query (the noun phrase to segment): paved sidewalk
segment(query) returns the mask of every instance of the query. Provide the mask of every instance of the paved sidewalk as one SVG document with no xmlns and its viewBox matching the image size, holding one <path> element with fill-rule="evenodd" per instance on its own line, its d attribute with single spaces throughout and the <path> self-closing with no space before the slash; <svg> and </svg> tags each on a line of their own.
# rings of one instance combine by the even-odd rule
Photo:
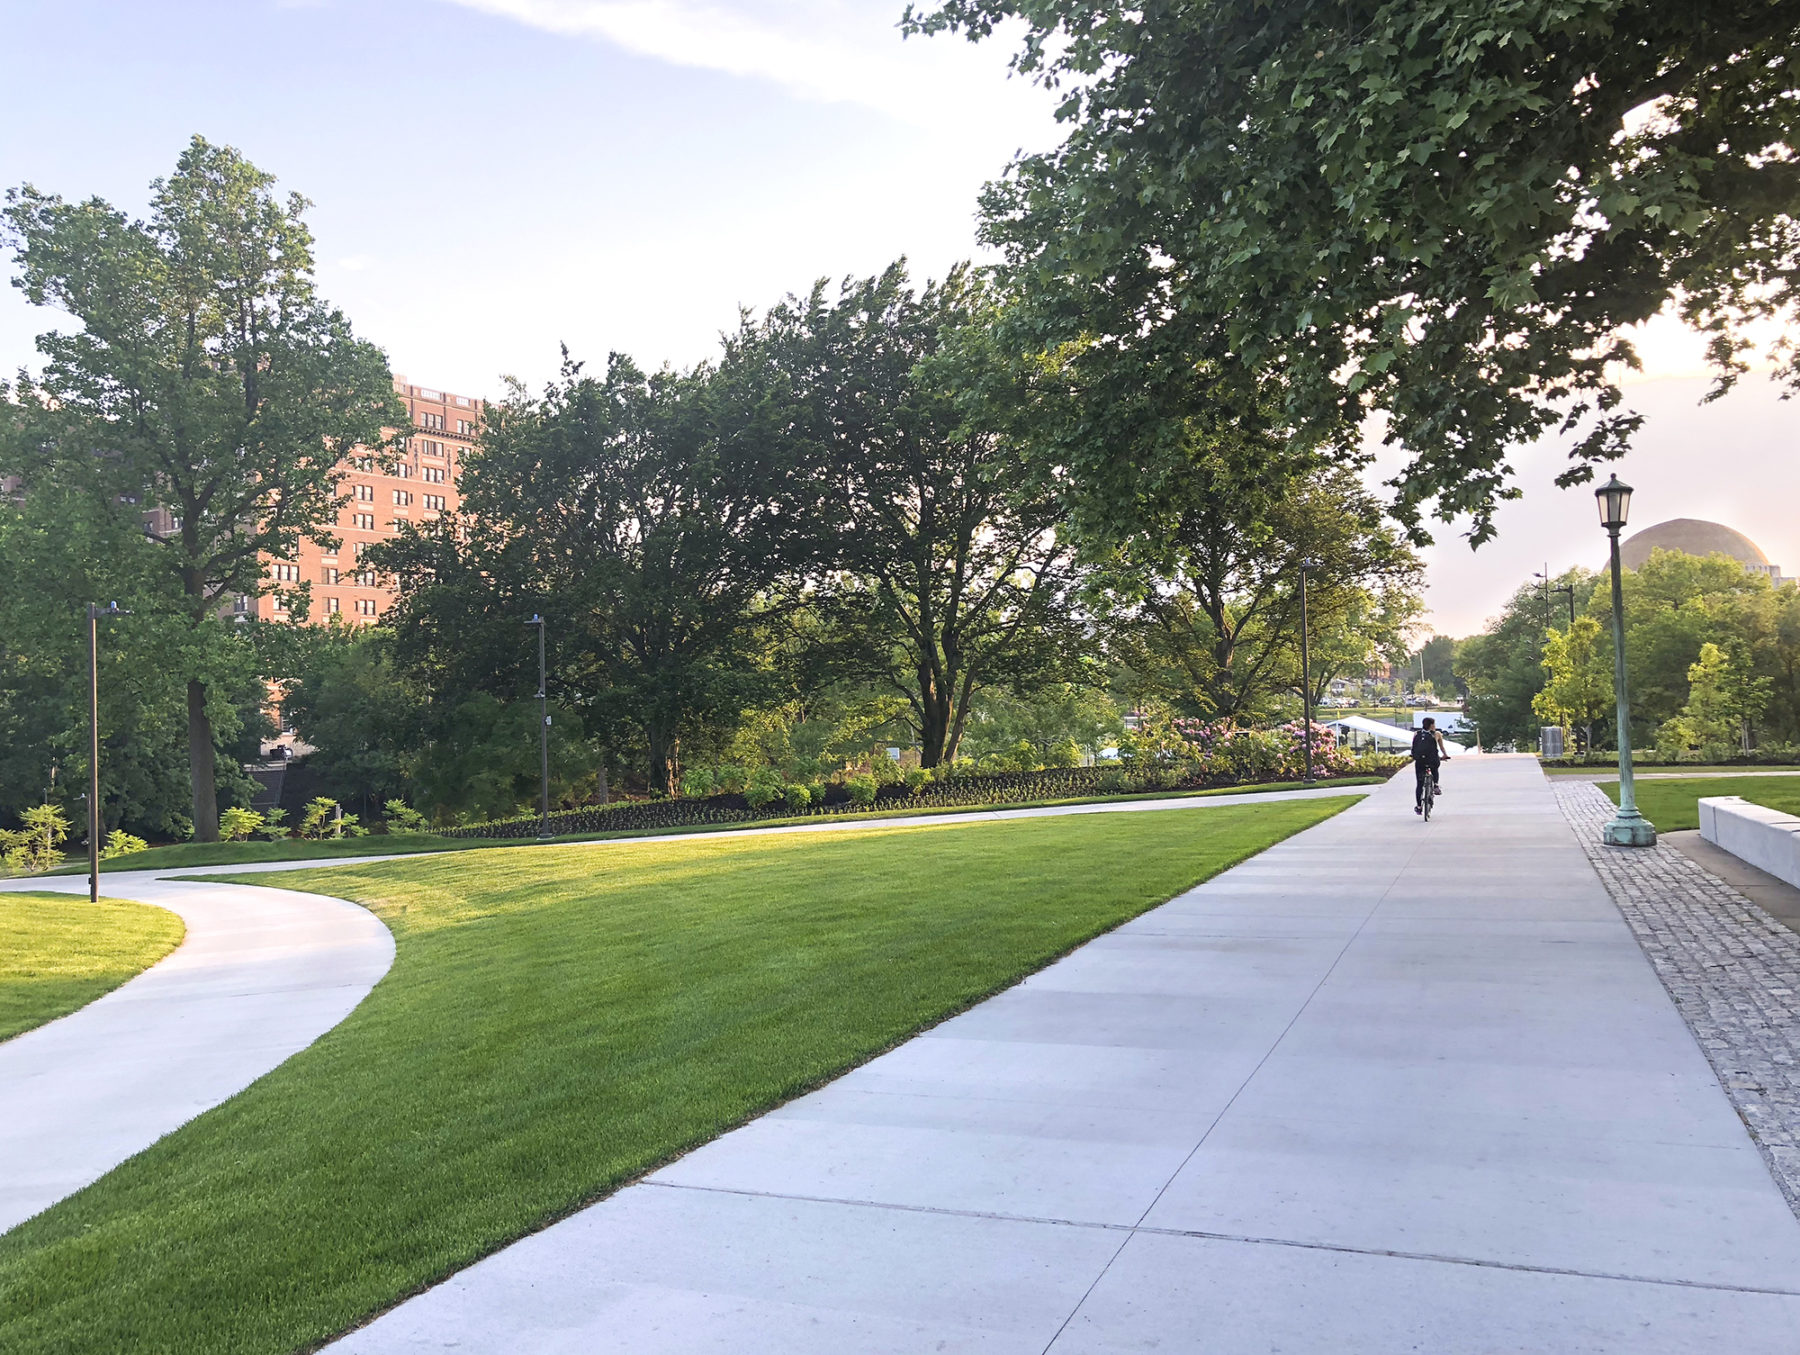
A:
<svg viewBox="0 0 1800 1355">
<path fill-rule="evenodd" d="M 1791 1203 L 1800 1211 L 1800 936 L 1764 911 L 1751 897 L 1663 838 L 1652 848 L 1612 848 L 1600 842 L 1601 827 L 1617 812 L 1614 803 L 1594 786 L 1557 786 L 1558 804 L 1707 1056 L 1731 1100 Z"/>
<path fill-rule="evenodd" d="M 371 913 L 348 902 L 282 890 L 160 881 L 144 871 L 103 876 L 104 895 L 155 904 L 180 914 L 188 930 L 180 947 L 151 969 L 78 1011 L 0 1044 L 0 1230 L 9 1229 L 91 1182 L 195 1116 L 235 1094 L 343 1020 L 387 971 L 395 954 L 391 934 Z M 86 894 L 85 878 L 41 877 L 4 882 L 0 887 Z"/>
<path fill-rule="evenodd" d="M 453 1278 L 336 1344 L 339 1355 L 396 1352 L 923 1352 L 1283 1352 L 1287 1355 L 1506 1352 L 1789 1355 L 1800 1348 L 1800 1229 L 1688 1030 L 1584 857 L 1533 759 L 1489 758 L 1453 762 L 1434 822 L 1416 820 L 1404 781 L 1079 950 L 1034 978 Z"/>
</svg>

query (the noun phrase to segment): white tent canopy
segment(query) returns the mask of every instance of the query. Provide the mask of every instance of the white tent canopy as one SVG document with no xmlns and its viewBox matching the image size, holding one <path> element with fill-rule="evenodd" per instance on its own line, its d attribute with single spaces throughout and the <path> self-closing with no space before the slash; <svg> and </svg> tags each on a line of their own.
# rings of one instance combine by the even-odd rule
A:
<svg viewBox="0 0 1800 1355">
<path fill-rule="evenodd" d="M 1415 730 L 1361 716 L 1348 716 L 1319 722 L 1332 730 L 1342 744 L 1358 750 L 1373 748 L 1379 751 L 1409 751 Z M 1446 748 L 1454 755 L 1469 751 L 1465 746 L 1446 739 Z"/>
</svg>

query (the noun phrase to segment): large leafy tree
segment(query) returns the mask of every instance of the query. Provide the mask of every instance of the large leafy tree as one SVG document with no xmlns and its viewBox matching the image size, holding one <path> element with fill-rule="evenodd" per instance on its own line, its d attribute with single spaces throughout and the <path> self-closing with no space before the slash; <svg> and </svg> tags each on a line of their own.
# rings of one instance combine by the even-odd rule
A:
<svg viewBox="0 0 1800 1355">
<path fill-rule="evenodd" d="M 404 596 L 390 615 L 402 660 L 441 702 L 459 703 L 467 692 L 516 699 L 534 690 L 537 670 L 520 623 L 535 612 L 548 618 L 554 689 L 604 744 L 631 735 L 652 789 L 675 791 L 683 741 L 769 696 L 766 625 L 778 614 L 780 585 L 794 576 L 812 550 L 803 501 L 815 503 L 824 491 L 792 475 L 791 407 L 755 356 L 729 354 L 720 364 L 647 375 L 619 354 L 597 378 L 572 362 L 540 396 L 519 390 L 486 414 L 481 454 L 467 462 L 460 482 L 463 517 L 372 552 L 371 561 L 397 575 Z"/>
<path fill-rule="evenodd" d="M 77 802 L 88 785 L 88 630 L 85 609 L 89 602 L 119 601 L 129 614 L 100 623 L 99 676 L 103 830 L 118 827 L 155 838 L 184 837 L 190 799 L 186 765 L 184 668 L 207 672 L 221 796 L 244 803 L 255 788 L 238 769 L 264 731 L 257 654 L 244 635 L 220 626 L 197 635 L 188 625 L 178 583 L 161 564 L 159 548 L 144 536 L 138 508 L 109 498 L 89 476 L 35 476 L 30 494 L 0 501 L 0 821 L 48 798 L 66 807 L 72 821 L 85 826 L 85 806 Z M 17 447 L 0 434 L 0 467 Z M 0 394 L 0 415 L 21 412 Z M 35 416 L 25 426 L 42 431 Z"/>
<path fill-rule="evenodd" d="M 1072 345 L 1071 375 L 1092 405 L 1067 452 L 1082 481 L 1107 488 L 1106 510 L 1129 518 L 1136 488 L 1163 483 L 1180 439 L 1142 433 L 1187 418 L 1197 402 L 1244 410 L 1277 393 L 1284 423 L 1308 441 L 1354 450 L 1370 413 L 1411 456 L 1396 480 L 1402 519 L 1472 513 L 1474 540 L 1490 536 L 1496 501 L 1513 495 L 1506 449 L 1557 428 L 1574 433 L 1565 484 L 1624 450 L 1639 419 L 1622 406 L 1614 365 L 1635 360 L 1621 330 L 1672 307 L 1708 337 L 1722 388 L 1741 370 L 1750 320 L 1796 317 L 1800 167 L 1795 160 L 1800 10 L 1763 0 L 1204 0 L 1121 5 L 1109 0 L 937 0 L 908 10 L 911 26 L 987 38 L 1003 20 L 1023 20 L 1025 39 L 1014 66 L 1060 89 L 1068 137 L 1054 152 L 1022 157 L 983 200 L 988 238 L 1005 248 L 1026 300 L 1016 332 L 1033 349 Z M 1785 381 L 1800 381 L 1792 349 L 1778 352 Z M 1129 447 L 1129 474 L 1112 463 Z"/>
<path fill-rule="evenodd" d="M 5 215 L 20 266 L 16 283 L 33 304 L 56 307 L 81 321 L 77 329 L 38 337 L 45 368 L 26 398 L 55 413 L 60 436 L 38 445 L 79 465 L 108 496 L 164 510 L 152 526 L 163 567 L 179 586 L 186 621 L 195 634 L 220 625 L 218 613 L 229 596 L 265 590 L 265 557 L 290 558 L 303 536 L 329 542 L 339 508 L 340 460 L 353 445 L 382 446 L 386 428 L 405 422 L 384 357 L 315 294 L 304 198 L 275 196 L 273 179 L 232 150 L 195 137 L 168 178 L 153 183 L 149 217 L 137 221 L 98 198 L 72 204 L 28 185 L 8 192 Z M 187 740 L 195 836 L 204 842 L 217 838 L 213 675 L 194 658 L 184 674 Z M 20 465 L 27 494 L 43 468 Z M 187 647 L 191 657 L 208 651 L 204 643 Z"/>
<path fill-rule="evenodd" d="M 1201 439 L 1188 448 L 1187 471 L 1103 561 L 1093 582 L 1119 660 L 1140 677 L 1140 693 L 1170 701 L 1183 713 L 1243 721 L 1263 715 L 1281 691 L 1299 692 L 1300 562 L 1311 557 L 1319 563 L 1309 574 L 1309 626 L 1322 640 L 1313 676 L 1318 696 L 1335 676 L 1364 665 L 1376 655 L 1404 651 L 1402 633 L 1417 611 L 1420 561 L 1383 516 L 1381 507 L 1347 468 L 1321 469 L 1273 444 Z"/>
<path fill-rule="evenodd" d="M 1069 607 L 1073 556 L 1057 495 L 1021 417 L 1022 380 L 991 342 L 1000 300 L 974 271 L 959 266 L 941 282 L 913 289 L 898 262 L 877 277 L 846 283 L 833 301 L 819 283 L 807 298 L 778 306 L 744 339 L 790 376 L 805 447 L 829 490 L 819 516 L 826 570 L 815 595 L 834 625 L 836 670 L 905 698 L 926 767 L 954 759 L 978 693 L 993 686 L 1024 693 L 1072 674 L 1082 642 Z"/>
</svg>

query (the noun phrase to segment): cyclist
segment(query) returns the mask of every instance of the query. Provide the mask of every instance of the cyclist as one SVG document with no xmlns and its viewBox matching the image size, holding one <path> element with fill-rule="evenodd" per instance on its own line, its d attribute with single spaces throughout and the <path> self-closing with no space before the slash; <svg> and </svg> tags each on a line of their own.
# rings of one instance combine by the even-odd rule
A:
<svg viewBox="0 0 1800 1355">
<path fill-rule="evenodd" d="M 1422 814 L 1424 790 L 1429 776 L 1434 795 L 1441 794 L 1440 763 L 1449 756 L 1443 745 L 1443 736 L 1436 728 L 1434 717 L 1426 717 L 1412 740 L 1411 754 L 1415 768 L 1415 814 Z"/>
</svg>

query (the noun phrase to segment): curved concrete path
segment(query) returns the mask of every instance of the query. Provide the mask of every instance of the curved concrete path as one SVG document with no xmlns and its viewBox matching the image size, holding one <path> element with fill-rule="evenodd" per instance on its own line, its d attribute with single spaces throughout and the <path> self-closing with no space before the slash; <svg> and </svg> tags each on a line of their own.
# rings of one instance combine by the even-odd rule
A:
<svg viewBox="0 0 1800 1355">
<path fill-rule="evenodd" d="M 10 1228 L 93 1181 L 190 1119 L 235 1094 L 342 1021 L 387 971 L 395 954 L 392 936 L 371 913 L 348 902 L 283 890 L 159 879 L 170 872 L 120 872 L 103 875 L 104 895 L 154 904 L 181 915 L 188 929 L 181 945 L 157 965 L 80 1010 L 0 1044 L 0 1231 Z M 86 893 L 86 878 L 40 877 L 0 882 L 0 889 Z"/>
<path fill-rule="evenodd" d="M 1490 757 L 1453 762 L 1432 824 L 1411 815 L 1409 777 L 1073 953 L 1029 980 L 408 1301 L 332 1347 L 340 1355 L 438 1351 L 667 1355 L 912 1355 L 916 1352 L 1394 1355 L 1404 1351 L 1564 1355 L 1791 1355 L 1800 1348 L 1800 1227 L 1685 1025 L 1574 839 L 1534 759 Z"/>
</svg>

